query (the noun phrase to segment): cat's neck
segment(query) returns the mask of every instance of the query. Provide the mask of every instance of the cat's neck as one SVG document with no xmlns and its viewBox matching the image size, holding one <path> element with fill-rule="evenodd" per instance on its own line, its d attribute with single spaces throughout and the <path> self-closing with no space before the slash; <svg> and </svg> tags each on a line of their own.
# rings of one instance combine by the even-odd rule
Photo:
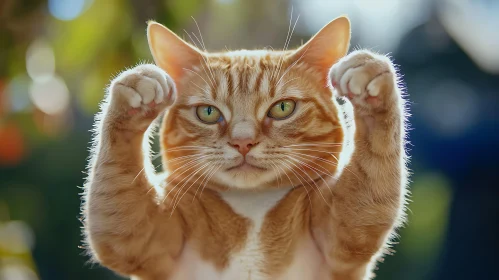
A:
<svg viewBox="0 0 499 280">
<path fill-rule="evenodd" d="M 240 215 L 250 219 L 257 225 L 261 224 L 266 214 L 283 198 L 287 195 L 292 188 L 279 188 L 277 189 L 255 191 L 241 190 L 231 190 L 220 192 L 221 197 L 226 203 L 230 205 L 234 212 Z"/>
</svg>

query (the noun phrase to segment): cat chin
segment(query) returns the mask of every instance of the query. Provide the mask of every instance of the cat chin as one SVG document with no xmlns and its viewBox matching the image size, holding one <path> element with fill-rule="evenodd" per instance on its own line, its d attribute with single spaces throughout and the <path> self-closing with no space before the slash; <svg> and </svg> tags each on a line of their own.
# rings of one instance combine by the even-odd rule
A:
<svg viewBox="0 0 499 280">
<path fill-rule="evenodd" d="M 272 183 L 276 181 L 275 173 L 266 170 L 253 168 L 246 170 L 236 170 L 225 172 L 220 172 L 216 174 L 214 179 L 220 184 L 226 187 L 233 189 L 255 189 L 270 188 Z"/>
</svg>

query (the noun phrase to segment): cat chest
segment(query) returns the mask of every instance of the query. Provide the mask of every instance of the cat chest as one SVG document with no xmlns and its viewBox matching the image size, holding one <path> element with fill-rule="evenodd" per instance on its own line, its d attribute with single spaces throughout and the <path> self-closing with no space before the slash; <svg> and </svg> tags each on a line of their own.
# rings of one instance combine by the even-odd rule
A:
<svg viewBox="0 0 499 280">
<path fill-rule="evenodd" d="M 262 279 L 267 279 L 267 277 L 262 271 L 266 265 L 265 256 L 263 248 L 264 244 L 260 233 L 265 230 L 264 225 L 265 219 L 268 213 L 287 193 L 289 189 L 261 192 L 242 193 L 237 191 L 223 193 L 222 197 L 227 204 L 229 204 L 235 213 L 250 220 L 251 224 L 248 230 L 246 240 L 241 250 L 232 254 L 230 258 L 229 266 L 224 270 L 223 275 L 227 275 L 226 279 L 250 279 L 255 280 Z"/>
<path fill-rule="evenodd" d="M 229 257 L 229 262 L 223 270 L 217 270 L 211 263 L 201 259 L 195 249 L 188 244 L 185 248 L 177 276 L 174 280 L 232 280 L 236 279 L 245 280 L 294 280 L 311 279 L 319 280 L 328 279 L 321 277 L 324 264 L 316 247 L 310 236 L 304 236 L 293 253 L 293 261 L 276 275 L 268 275 L 263 272 L 274 269 L 269 266 L 269 256 L 265 254 L 264 248 L 272 248 L 273 245 L 262 239 L 262 231 L 265 231 L 267 215 L 286 195 L 289 190 L 276 190 L 263 193 L 251 193 L 227 192 L 222 194 L 223 200 L 229 205 L 235 213 L 250 220 L 251 224 L 246 235 L 246 239 L 240 249 L 231 253 Z"/>
</svg>

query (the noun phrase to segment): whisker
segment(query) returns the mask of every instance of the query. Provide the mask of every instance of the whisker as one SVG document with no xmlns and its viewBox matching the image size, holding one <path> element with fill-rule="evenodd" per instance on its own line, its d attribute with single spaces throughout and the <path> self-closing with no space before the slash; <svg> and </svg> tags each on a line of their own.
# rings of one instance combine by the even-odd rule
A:
<svg viewBox="0 0 499 280">
<path fill-rule="evenodd" d="M 306 151 L 313 151 L 326 153 L 330 155 L 335 158 L 337 162 L 336 163 L 332 161 L 319 157 L 314 156 L 303 153 L 298 153 L 302 155 L 315 158 L 320 161 L 328 163 L 335 166 L 338 166 L 339 159 L 331 152 L 323 151 L 311 149 L 298 149 L 294 148 L 291 150 Z M 352 171 L 346 166 L 344 166 L 344 169 L 351 173 L 355 176 L 360 179 L 360 178 L 357 174 Z"/>
<path fill-rule="evenodd" d="M 179 174 L 176 174 L 176 176 L 168 181 L 172 182 L 174 181 L 178 178 L 183 174 L 189 170 L 203 163 L 198 161 L 199 159 L 197 158 L 192 160 L 191 160 L 186 163 L 185 163 L 180 167 L 171 172 L 169 177 L 174 174 L 175 174 L 176 171 L 183 169 L 186 169 Z M 171 191 L 167 194 L 168 197 L 168 195 Z M 165 198 L 166 200 L 166 197 Z"/>
<path fill-rule="evenodd" d="M 301 160 L 288 156 L 289 157 L 293 160 L 297 161 L 300 164 L 302 164 L 309 168 L 316 173 L 319 177 L 325 184 L 330 192 L 331 195 L 334 195 L 333 194 L 328 183 L 327 182 L 317 171 L 321 172 L 323 175 L 327 175 L 333 177 L 327 172 L 322 172 L 310 165 L 305 162 L 301 161 L 304 160 L 306 159 L 303 159 Z M 307 160 L 311 162 L 313 161 L 309 160 Z"/>
<path fill-rule="evenodd" d="M 346 166 L 344 166 L 344 169 L 348 171 L 355 176 L 356 176 L 356 178 L 360 180 L 360 178 L 356 173 L 352 171 Z M 331 156 L 332 156 L 337 160 L 335 161 L 339 162 L 339 160 L 336 156 L 332 154 Z"/>
<path fill-rule="evenodd" d="M 277 87 L 283 78 L 293 67 L 294 66 L 302 59 L 307 52 L 309 48 L 309 46 L 307 46 L 307 48 L 299 58 L 289 66 L 288 67 L 282 75 L 276 84 L 276 88 Z"/>
<path fill-rule="evenodd" d="M 207 163 L 205 164 L 196 170 L 196 172 L 191 175 L 190 174 L 189 180 L 186 181 L 180 188 L 176 195 L 177 196 L 176 203 L 173 208 L 172 213 L 173 213 L 176 208 L 179 204 L 181 200 L 190 189 L 202 176 L 206 171 L 207 170 L 204 170 L 200 177 L 199 177 L 195 180 L 190 185 L 181 196 L 180 194 L 184 188 L 184 187 L 195 175 L 201 171 L 207 166 L 211 163 Z M 175 201 L 175 196 L 173 197 L 174 201 Z"/>
<path fill-rule="evenodd" d="M 200 74 L 196 72 L 191 69 L 186 68 L 182 68 L 182 69 L 190 72 L 195 74 L 199 77 L 209 86 L 211 85 L 200 75 Z M 215 87 L 212 83 L 213 88 Z"/>
<path fill-rule="evenodd" d="M 332 155 L 335 153 L 341 153 L 339 152 L 333 152 L 325 150 L 308 149 L 302 148 L 295 148 L 291 147 L 290 149 L 294 151 L 306 151 L 317 152 L 324 153 Z"/>
<path fill-rule="evenodd" d="M 290 178 L 282 167 L 279 166 L 279 164 L 275 164 L 278 169 L 281 169 L 288 179 L 290 183 L 290 185 L 294 187 L 293 184 L 292 180 Z M 278 161 L 282 164 L 283 163 L 282 160 Z"/>
<path fill-rule="evenodd" d="M 293 144 L 285 146 L 282 147 L 284 147 L 307 146 L 341 146 L 344 144 L 340 143 L 334 143 L 330 142 L 332 143 L 309 143 L 297 144 Z"/>
<path fill-rule="evenodd" d="M 173 163 L 183 159 L 188 159 L 193 158 L 199 156 L 203 156 L 203 154 L 196 153 L 196 154 L 189 155 L 177 157 L 173 158 L 175 159 L 168 160 L 168 163 Z"/>
<path fill-rule="evenodd" d="M 334 166 L 338 166 L 338 163 L 336 162 L 331 161 L 323 158 L 311 155 L 306 154 L 304 153 L 300 153 L 292 152 L 288 151 L 288 153 L 298 154 L 303 156 L 310 157 L 323 162 L 328 163 Z"/>
<path fill-rule="evenodd" d="M 317 166 L 323 169 L 324 170 L 320 170 L 323 174 L 334 178 L 334 176 L 330 174 L 329 175 L 329 170 L 328 170 L 322 166 L 318 164 L 311 159 L 305 157 L 303 156 L 308 156 L 308 155 L 297 153 L 289 152 L 293 155 L 301 159 L 302 160 L 306 160 L 308 162 L 312 163 Z M 312 157 L 311 155 L 310 157 Z"/>
<path fill-rule="evenodd" d="M 208 178 L 205 182 L 203 188 L 201 189 L 200 198 L 208 182 L 213 176 L 220 168 L 221 167 L 223 166 L 223 163 L 220 163 L 216 169 L 210 174 Z"/>
<path fill-rule="evenodd" d="M 291 7 L 292 9 L 291 11 L 290 24 L 288 28 L 288 34 L 285 43 L 284 49 L 278 64 L 278 67 L 276 72 L 276 76 L 278 76 L 280 73 L 284 60 L 284 53 L 287 49 L 288 48 L 293 34 L 298 21 L 300 17 L 300 15 L 298 15 L 293 27 L 291 31 L 290 32 L 293 16 L 293 7 Z M 274 85 L 276 86 L 279 84 L 277 83 Z M 273 74 L 272 78 L 275 78 Z"/>
<path fill-rule="evenodd" d="M 309 178 L 314 184 L 316 188 L 314 189 L 312 185 L 312 187 L 316 192 L 317 194 L 317 191 L 319 195 L 319 192 L 324 201 L 328 206 L 330 206 L 328 202 L 326 200 L 320 188 L 312 177 L 306 172 L 305 171 L 302 167 L 296 165 L 292 162 L 290 161 L 288 162 L 295 166 Z"/>
<path fill-rule="evenodd" d="M 200 43 L 202 46 L 205 52 L 207 52 L 207 49 L 205 44 L 204 41 L 200 28 L 197 22 L 194 17 L 191 16 L 191 17 L 195 23 L 199 33 L 200 37 L 201 38 Z M 203 57 L 206 61 L 205 60 L 207 67 L 208 68 L 215 82 L 215 78 L 213 72 L 212 72 L 210 67 L 208 67 L 208 58 L 204 56 Z M 193 33 L 194 36 L 199 40 L 195 34 Z"/>
<path fill-rule="evenodd" d="M 209 93 L 206 89 L 204 89 L 194 82 L 192 80 L 190 83 L 194 85 L 202 91 L 207 95 L 210 95 L 210 91 Z"/>
<path fill-rule="evenodd" d="M 201 181 L 199 185 L 196 189 L 196 191 L 194 195 L 191 203 L 194 202 L 195 199 L 198 192 L 200 188 L 206 180 L 213 169 L 214 170 L 216 167 L 216 165 L 211 165 L 208 170 L 204 172 L 203 172 L 202 176 L 204 176 L 203 180 Z"/>
<path fill-rule="evenodd" d="M 276 164 L 270 163 L 275 174 L 278 179 L 278 188 L 280 188 L 281 184 L 282 177 L 281 179 L 280 175 L 280 171 L 279 173 L 277 169 L 275 165 Z"/>
<path fill-rule="evenodd" d="M 311 179 L 309 180 L 313 181 L 315 185 L 316 184 L 311 177 L 298 166 L 292 162 L 286 159 L 282 159 L 284 160 L 295 167 L 299 169 L 298 170 L 306 174 Z M 318 194 L 317 191 L 311 183 L 309 182 L 302 176 L 298 173 L 297 173 L 303 180 L 306 183 Z"/>
<path fill-rule="evenodd" d="M 180 147 L 176 147 L 178 148 L 168 149 L 166 150 L 167 154 L 169 152 L 174 153 L 172 152 L 187 151 L 202 151 L 211 150 L 213 149 L 208 147 L 198 148 Z"/>
<path fill-rule="evenodd" d="M 211 85 L 212 83 L 213 88 L 215 88 L 215 80 L 211 71 L 211 70 L 208 65 L 208 61 L 206 57 L 205 56 L 201 56 L 200 60 L 201 64 L 206 75 L 210 79 Z M 192 35 L 194 35 L 198 41 L 201 46 L 201 48 L 199 47 L 189 33 L 184 29 L 184 32 L 187 34 L 191 41 L 197 48 L 202 49 L 203 49 L 203 45 L 199 40 L 196 35 L 192 32 Z M 207 67 L 210 71 L 211 77 L 208 74 L 206 70 Z M 204 49 L 206 52 L 206 48 L 204 48 Z M 202 63 L 203 61 L 204 63 L 204 64 Z M 205 66 L 206 64 L 206 68 Z"/>
<path fill-rule="evenodd" d="M 188 165 L 191 167 L 183 166 L 179 168 L 187 168 L 181 173 L 177 175 L 175 179 L 179 177 L 181 175 L 194 168 L 198 168 L 198 166 L 204 164 L 201 162 L 193 162 L 195 163 Z M 182 180 L 176 184 L 175 185 L 174 187 L 170 189 L 166 195 L 163 200 L 163 202 L 167 199 L 171 192 L 175 190 L 178 185 L 184 181 Z M 170 180 L 173 181 L 174 181 L 174 179 Z M 208 163 L 203 163 L 206 164 Z"/>
<path fill-rule="evenodd" d="M 290 32 L 292 23 L 293 13 L 293 6 L 291 6 L 291 11 L 290 20 L 288 28 L 288 31 L 286 36 L 285 43 L 283 47 L 283 51 L 286 47 L 286 46 Z M 272 73 L 270 78 L 271 80 L 274 76 L 274 74 L 277 74 L 277 69 L 279 68 L 276 68 Z M 278 67 L 280 65 L 282 58 L 283 60 L 284 54 L 285 53 L 283 53 L 280 58 L 278 63 Z"/>
<path fill-rule="evenodd" d="M 300 183 L 301 186 L 303 186 L 309 200 L 310 206 L 311 208 L 312 206 L 312 204 L 309 192 L 305 184 L 298 176 L 299 174 L 293 170 L 293 168 L 288 165 L 284 160 L 279 160 L 280 164 L 285 166 L 292 172 L 295 177 Z M 291 180 L 289 176 L 288 176 L 288 180 L 289 179 L 291 183 Z M 287 176 L 287 175 L 285 172 L 286 176 Z M 294 185 L 293 188 L 295 188 Z M 301 178 L 301 175 L 300 176 Z"/>
<path fill-rule="evenodd" d="M 285 82 L 285 83 L 281 85 L 281 88 L 284 88 L 285 85 L 294 80 L 298 79 L 298 77 L 296 77 L 291 79 L 290 79 Z"/>
</svg>

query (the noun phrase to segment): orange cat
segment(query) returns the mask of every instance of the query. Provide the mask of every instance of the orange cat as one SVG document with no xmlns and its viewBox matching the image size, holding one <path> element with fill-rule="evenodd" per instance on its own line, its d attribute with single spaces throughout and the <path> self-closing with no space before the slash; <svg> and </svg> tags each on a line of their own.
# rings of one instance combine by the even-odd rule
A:
<svg viewBox="0 0 499 280">
<path fill-rule="evenodd" d="M 387 247 L 388 240 L 403 220 L 405 188 L 407 177 L 404 148 L 404 104 L 393 65 L 387 57 L 366 51 L 355 51 L 347 55 L 350 38 L 350 24 L 348 18 L 340 17 L 329 23 L 306 44 L 293 51 L 244 50 L 219 53 L 206 53 L 186 43 L 162 25 L 152 22 L 148 26 L 149 45 L 157 65 L 140 65 L 121 74 L 112 82 L 96 124 L 96 135 L 85 188 L 83 213 L 86 240 L 96 261 L 120 274 L 143 280 L 217 279 L 230 280 L 369 279 L 377 259 Z M 150 162 L 148 136 L 152 121 L 165 110 L 160 136 L 165 174 L 155 174 Z M 340 107 L 335 98 L 351 101 Z M 348 112 L 355 130 L 348 129 Z"/>
</svg>

